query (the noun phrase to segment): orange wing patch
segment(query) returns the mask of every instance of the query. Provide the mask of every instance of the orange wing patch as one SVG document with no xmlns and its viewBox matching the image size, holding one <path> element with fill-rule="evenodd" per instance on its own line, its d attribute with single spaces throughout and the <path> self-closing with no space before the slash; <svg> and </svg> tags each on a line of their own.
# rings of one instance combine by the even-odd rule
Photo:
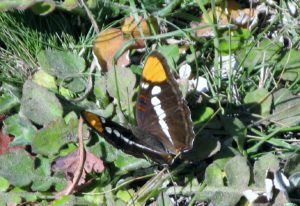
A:
<svg viewBox="0 0 300 206">
<path fill-rule="evenodd" d="M 155 83 L 159 83 L 164 81 L 168 78 L 167 77 L 165 70 L 161 61 L 160 60 L 160 59 L 153 55 L 150 55 L 146 61 L 145 64 L 142 75 L 142 77 L 148 81 Z"/>
<path fill-rule="evenodd" d="M 83 112 L 84 117 L 87 123 L 97 131 L 100 133 L 103 133 L 104 129 L 103 128 L 101 119 L 96 115 L 92 113 L 88 112 Z"/>
</svg>

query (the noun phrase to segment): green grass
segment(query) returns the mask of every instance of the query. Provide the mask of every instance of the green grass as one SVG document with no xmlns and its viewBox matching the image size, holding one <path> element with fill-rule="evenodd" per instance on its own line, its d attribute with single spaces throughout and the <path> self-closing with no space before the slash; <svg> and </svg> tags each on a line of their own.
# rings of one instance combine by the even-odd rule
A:
<svg viewBox="0 0 300 206">
<path fill-rule="evenodd" d="M 183 205 L 192 205 L 203 202 L 212 202 L 216 205 L 246 205 L 243 191 L 250 189 L 257 191 L 264 190 L 264 181 L 267 168 L 272 172 L 281 171 L 295 184 L 300 181 L 299 131 L 300 115 L 299 85 L 300 65 L 299 17 L 290 13 L 286 2 L 282 1 L 275 5 L 266 5 L 270 13 L 252 30 L 233 24 L 222 26 L 218 18 L 219 1 L 174 1 L 164 7 L 160 2 L 148 0 L 140 3 L 131 0 L 106 3 L 100 1 L 86 2 L 88 10 L 93 16 L 87 15 L 87 11 L 83 6 L 71 8 L 57 1 L 55 10 L 44 16 L 35 15 L 28 7 L 25 11 L 0 12 L 0 113 L 5 115 L 2 131 L 15 137 L 10 144 L 14 146 L 27 146 L 15 152 L 10 151 L 0 142 L 0 146 L 6 153 L 0 155 L 0 162 L 5 162 L 0 170 L 0 198 L 0 205 L 9 202 L 24 204 L 59 205 L 109 205 L 141 205 L 153 203 L 160 205 L 172 205 L 172 199 Z M 135 122 L 135 106 L 143 59 L 154 49 L 162 51 L 176 74 L 183 63 L 188 63 L 191 67 L 194 80 L 200 76 L 207 78 L 209 91 L 202 94 L 199 102 L 190 102 L 196 137 L 192 150 L 186 157 L 191 161 L 177 162 L 169 167 L 157 164 L 146 158 L 140 159 L 130 156 L 115 148 L 85 126 L 83 131 L 85 149 L 97 159 L 104 161 L 104 172 L 89 171 L 81 186 L 73 194 L 56 199 L 53 195 L 68 185 L 64 173 L 73 166 L 60 171 L 51 168 L 55 160 L 71 153 L 78 147 L 76 135 L 80 110 L 91 110 L 124 126 Z M 151 36 L 142 34 L 140 38 L 147 41 L 142 52 L 132 47 L 132 39 L 121 45 L 111 59 L 118 59 L 129 47 L 133 66 L 122 68 L 117 65 L 105 74 L 94 67 L 92 51 L 93 41 L 97 35 L 95 21 L 100 31 L 111 28 L 122 28 L 122 20 L 131 15 L 136 19 L 153 16 L 159 20 L 160 31 L 150 22 Z M 290 196 L 282 202 L 274 197 L 271 204 L 283 205 L 289 202 L 300 203 L 299 187 L 287 188 Z M 195 36 L 196 29 L 210 28 L 214 36 L 206 37 Z M 190 26 L 191 20 L 200 22 L 200 13 L 208 20 L 207 25 L 200 25 L 195 29 Z M 231 61 L 224 76 L 225 56 L 235 59 L 236 63 Z M 296 1 L 290 1 L 300 13 L 300 5 Z M 179 40 L 179 44 L 168 45 L 167 40 Z M 183 46 L 187 48 L 185 53 L 179 53 Z M 243 6 L 250 6 L 244 2 Z"/>
</svg>

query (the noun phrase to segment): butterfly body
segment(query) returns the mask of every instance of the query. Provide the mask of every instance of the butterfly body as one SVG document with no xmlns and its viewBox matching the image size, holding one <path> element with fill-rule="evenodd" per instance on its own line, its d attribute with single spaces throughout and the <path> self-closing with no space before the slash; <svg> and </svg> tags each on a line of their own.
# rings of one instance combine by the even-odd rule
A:
<svg viewBox="0 0 300 206">
<path fill-rule="evenodd" d="M 147 59 L 144 66 L 140 86 L 140 92 L 137 98 L 136 111 L 137 126 L 132 126 L 130 130 L 123 127 L 109 120 L 105 120 L 93 113 L 87 112 L 82 113 L 87 123 L 99 133 L 109 142 L 116 147 L 121 149 L 128 153 L 138 157 L 144 157 L 145 155 L 157 162 L 171 164 L 174 158 L 177 154 L 191 149 L 195 135 L 193 131 L 190 111 L 181 93 L 172 73 L 170 71 L 166 60 L 159 52 L 152 52 Z M 95 118 L 95 122 L 90 120 Z"/>
</svg>

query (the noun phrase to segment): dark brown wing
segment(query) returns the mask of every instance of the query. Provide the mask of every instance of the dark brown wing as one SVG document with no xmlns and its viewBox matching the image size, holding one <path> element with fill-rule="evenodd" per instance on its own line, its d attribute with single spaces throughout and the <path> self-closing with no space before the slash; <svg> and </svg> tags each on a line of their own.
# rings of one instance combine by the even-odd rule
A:
<svg viewBox="0 0 300 206">
<path fill-rule="evenodd" d="M 173 161 L 173 156 L 166 152 L 163 144 L 154 136 L 146 132 L 142 132 L 139 128 L 132 128 L 132 131 L 119 125 L 116 123 L 108 119 L 105 119 L 95 114 L 90 112 L 85 111 L 81 113 L 87 124 L 91 127 L 103 137 L 107 141 L 115 147 L 124 151 L 124 152 L 140 158 L 144 158 L 146 156 L 159 163 L 166 164 L 164 163 L 171 164 Z M 139 138 L 135 137 L 139 134 Z M 133 130 L 135 134 L 132 133 Z"/>
<path fill-rule="evenodd" d="M 191 148 L 195 136 L 192 127 L 192 123 L 190 111 L 185 100 L 183 98 L 177 83 L 174 78 L 173 74 L 169 70 L 169 68 L 165 59 L 162 55 L 157 52 L 153 52 L 147 59 L 143 70 L 141 83 L 140 86 L 140 92 L 138 96 L 136 108 L 136 114 L 138 127 L 151 134 L 158 137 L 171 154 L 177 154 L 177 153 Z"/>
</svg>

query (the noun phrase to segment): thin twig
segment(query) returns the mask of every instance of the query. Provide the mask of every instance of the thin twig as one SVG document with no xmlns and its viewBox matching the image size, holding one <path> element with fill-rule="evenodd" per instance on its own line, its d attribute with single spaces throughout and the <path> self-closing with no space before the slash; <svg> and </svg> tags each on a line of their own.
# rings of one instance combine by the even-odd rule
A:
<svg viewBox="0 0 300 206">
<path fill-rule="evenodd" d="M 55 195 L 55 197 L 56 199 L 63 195 L 68 195 L 72 193 L 77 185 L 83 172 L 83 171 L 85 160 L 86 154 L 85 156 L 85 151 L 83 143 L 82 126 L 83 128 L 83 118 L 80 116 L 78 128 L 78 134 L 79 152 L 79 159 L 78 166 L 74 174 L 74 177 L 71 184 L 69 185 L 63 190 Z"/>
</svg>

